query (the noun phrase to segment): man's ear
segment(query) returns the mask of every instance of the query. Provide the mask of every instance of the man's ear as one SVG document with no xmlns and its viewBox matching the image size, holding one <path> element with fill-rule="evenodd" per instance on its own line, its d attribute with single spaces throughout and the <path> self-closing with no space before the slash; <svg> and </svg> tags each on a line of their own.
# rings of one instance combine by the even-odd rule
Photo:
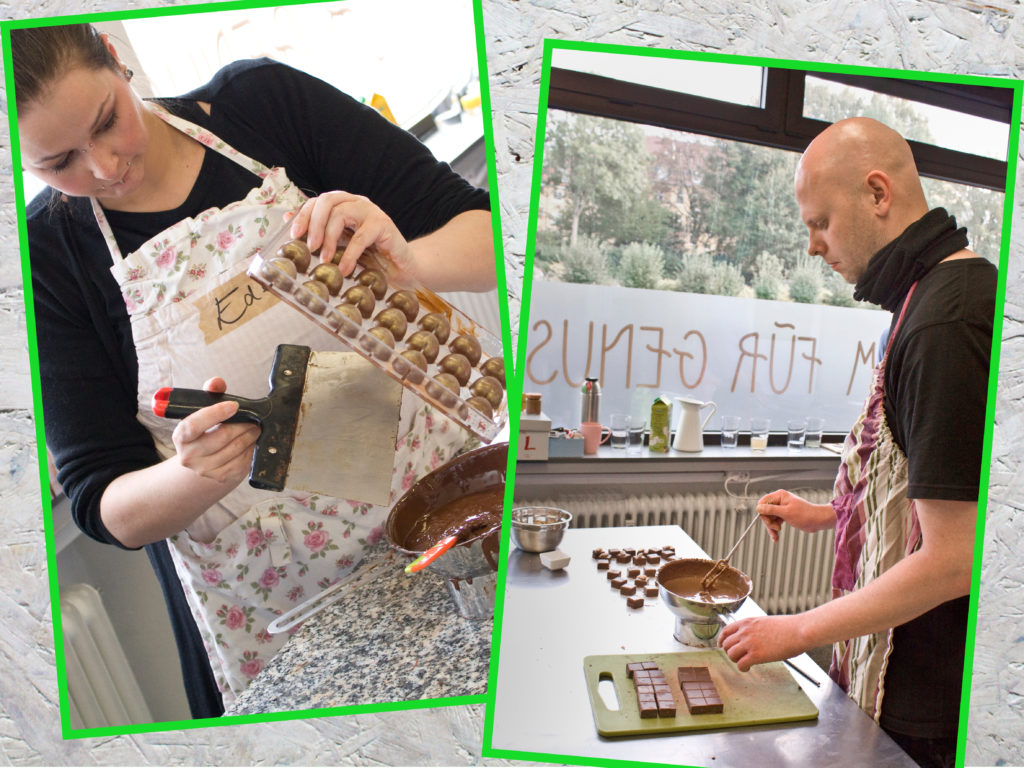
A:
<svg viewBox="0 0 1024 768">
<path fill-rule="evenodd" d="M 876 213 L 883 215 L 887 214 L 892 204 L 893 188 L 891 179 L 885 172 L 878 170 L 872 170 L 866 175 L 865 182 L 872 198 L 872 203 Z"/>
</svg>

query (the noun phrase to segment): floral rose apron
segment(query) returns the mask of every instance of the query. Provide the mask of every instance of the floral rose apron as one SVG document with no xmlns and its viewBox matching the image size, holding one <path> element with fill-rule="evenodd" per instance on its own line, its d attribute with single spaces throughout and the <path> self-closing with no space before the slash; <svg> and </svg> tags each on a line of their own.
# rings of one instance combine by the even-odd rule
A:
<svg viewBox="0 0 1024 768">
<path fill-rule="evenodd" d="M 223 376 L 234 395 L 264 397 L 278 343 L 304 344 L 316 351 L 347 349 L 339 340 L 263 290 L 244 274 L 254 251 L 308 198 L 289 181 L 283 168 L 270 169 L 234 150 L 209 132 L 153 105 L 157 117 L 254 173 L 262 181 L 244 199 L 178 222 L 123 258 L 98 201 L 92 200 L 95 216 L 112 254 L 112 270 L 128 308 L 139 365 L 139 421 L 149 430 L 163 459 L 176 453 L 170 436 L 177 422 L 156 417 L 149 408 L 153 392 L 165 386 L 198 388 L 211 376 Z M 244 482 L 169 541 L 172 558 L 208 652 L 226 708 L 284 643 L 287 635 L 269 635 L 265 629 L 272 620 L 353 570 L 367 549 L 380 540 L 387 507 L 307 494 L 274 493 L 255 489 Z M 423 474 L 445 463 L 468 440 L 468 434 L 431 407 L 405 393 L 391 479 L 391 504 Z M 365 375 L 387 376 L 372 366 Z"/>
<path fill-rule="evenodd" d="M 872 387 L 862 412 L 845 441 L 832 504 L 837 516 L 834 569 L 832 579 L 833 599 L 863 587 L 911 553 L 920 545 L 921 535 L 914 503 L 907 498 L 908 476 L 907 457 L 895 442 L 884 415 L 884 376 L 888 356 L 917 283 L 909 290 L 882 359 L 873 372 Z M 886 668 L 892 649 L 892 628 L 834 644 L 830 675 L 864 711 L 877 721 L 880 716 Z"/>
</svg>

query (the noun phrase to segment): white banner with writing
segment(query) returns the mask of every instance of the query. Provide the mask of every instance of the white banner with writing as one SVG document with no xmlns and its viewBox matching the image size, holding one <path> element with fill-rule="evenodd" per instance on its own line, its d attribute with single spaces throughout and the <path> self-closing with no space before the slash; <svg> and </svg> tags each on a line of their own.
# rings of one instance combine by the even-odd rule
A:
<svg viewBox="0 0 1024 768">
<path fill-rule="evenodd" d="M 598 376 L 602 387 L 600 415 L 606 425 L 610 414 L 618 411 L 649 422 L 650 405 L 657 395 L 712 401 L 718 406 L 705 429 L 717 432 L 721 415 L 741 416 L 746 431 L 751 417 L 769 416 L 772 431 L 784 431 L 789 418 L 824 417 L 826 431 L 846 432 L 858 415 L 868 391 L 872 368 L 877 360 L 880 337 L 889 326 L 892 314 L 874 309 L 845 308 L 776 301 L 605 286 L 535 281 L 532 286 L 523 392 L 541 392 L 543 409 L 555 426 L 577 427 L 580 421 L 580 388 L 585 377 Z M 680 406 L 673 402 L 673 429 Z"/>
</svg>

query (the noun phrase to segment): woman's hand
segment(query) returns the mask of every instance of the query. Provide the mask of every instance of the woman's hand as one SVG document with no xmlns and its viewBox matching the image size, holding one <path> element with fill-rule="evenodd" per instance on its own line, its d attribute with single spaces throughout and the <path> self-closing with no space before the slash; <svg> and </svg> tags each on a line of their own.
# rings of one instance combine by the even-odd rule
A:
<svg viewBox="0 0 1024 768">
<path fill-rule="evenodd" d="M 118 476 L 107 485 L 100 502 L 100 515 L 109 532 L 125 547 L 136 548 L 171 536 L 189 527 L 214 504 L 223 498 L 248 476 L 255 444 L 260 432 L 258 426 L 247 423 L 223 423 L 237 411 L 237 402 L 226 401 L 200 409 L 180 421 L 171 434 L 176 454 L 157 464 Z M 227 386 L 222 378 L 212 378 L 202 387 L 209 392 L 224 392 Z"/>
<path fill-rule="evenodd" d="M 201 477 L 234 487 L 248 476 L 255 444 L 260 434 L 259 426 L 247 423 L 223 423 L 239 409 L 235 401 L 224 401 L 195 412 L 179 422 L 172 434 L 172 440 L 176 449 L 178 462 Z M 222 393 L 226 391 L 226 382 L 217 376 L 202 385 L 205 391 Z"/>
<path fill-rule="evenodd" d="M 412 251 L 409 244 L 388 215 L 368 198 L 342 191 L 331 191 L 306 201 L 292 220 L 291 237 L 306 236 L 306 242 L 312 252 L 319 249 L 321 262 L 332 261 L 343 233 L 347 228 L 354 232 L 344 249 L 339 265 L 342 275 L 350 275 L 358 259 L 372 245 L 392 263 L 399 276 L 411 277 L 414 270 Z"/>
<path fill-rule="evenodd" d="M 758 501 L 757 510 L 773 541 L 777 542 L 783 522 L 804 532 L 814 532 L 834 526 L 836 520 L 834 511 L 830 504 L 813 504 L 788 491 L 779 489 L 765 495 Z"/>
<path fill-rule="evenodd" d="M 342 253 L 339 267 L 344 275 L 351 274 L 357 261 L 366 249 L 373 246 L 389 261 L 388 281 L 398 287 L 417 283 L 436 291 L 488 291 L 496 286 L 494 239 L 491 215 L 487 210 L 469 210 L 458 214 L 436 230 L 409 243 L 385 212 L 367 198 L 342 191 L 331 191 L 306 201 L 293 218 L 290 233 L 293 238 L 305 236 L 309 249 L 320 252 L 322 262 L 333 260 L 344 229 L 354 230 L 353 235 Z"/>
</svg>

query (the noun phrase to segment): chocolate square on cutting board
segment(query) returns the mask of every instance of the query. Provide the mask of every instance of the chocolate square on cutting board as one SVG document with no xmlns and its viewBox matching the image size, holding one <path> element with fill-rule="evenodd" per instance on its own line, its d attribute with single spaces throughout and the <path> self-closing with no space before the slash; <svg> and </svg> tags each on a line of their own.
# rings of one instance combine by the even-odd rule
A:
<svg viewBox="0 0 1024 768">
<path fill-rule="evenodd" d="M 635 671 L 642 670 L 646 668 L 644 665 L 645 662 L 631 662 L 626 664 L 627 678 L 632 679 Z"/>
<path fill-rule="evenodd" d="M 632 662 L 627 664 L 627 676 L 633 679 L 637 697 L 640 718 L 665 717 L 675 717 L 677 709 L 676 701 L 664 673 L 653 660 L 644 662 Z"/>
<path fill-rule="evenodd" d="M 652 697 L 641 700 L 638 701 L 639 714 L 641 718 L 654 718 L 660 715 L 656 700 Z"/>
<path fill-rule="evenodd" d="M 676 702 L 671 693 L 666 696 L 657 696 L 656 699 L 657 712 L 659 717 L 675 717 L 677 712 Z"/>
<path fill-rule="evenodd" d="M 711 678 L 709 667 L 679 667 L 677 671 L 679 684 L 690 714 L 711 714 L 723 712 L 723 703 Z"/>
</svg>

